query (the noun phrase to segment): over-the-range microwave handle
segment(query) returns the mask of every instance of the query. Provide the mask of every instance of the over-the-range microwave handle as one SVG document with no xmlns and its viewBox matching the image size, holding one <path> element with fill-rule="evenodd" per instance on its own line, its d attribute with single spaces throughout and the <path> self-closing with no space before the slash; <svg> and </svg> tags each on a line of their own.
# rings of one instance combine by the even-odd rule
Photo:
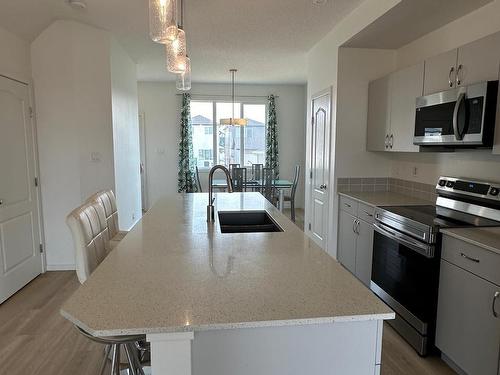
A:
<svg viewBox="0 0 500 375">
<path fill-rule="evenodd" d="M 466 102 L 465 101 L 466 97 L 466 92 L 461 92 L 463 93 L 460 93 L 457 100 L 455 104 L 453 115 L 453 129 L 456 140 L 463 140 L 463 134 L 459 132 L 458 125 L 458 113 L 460 109 L 461 104 Z"/>
<path fill-rule="evenodd" d="M 431 245 L 424 244 L 410 237 L 400 233 L 395 232 L 385 228 L 381 223 L 375 222 L 373 225 L 374 230 L 383 235 L 405 245 L 412 250 L 428 258 L 434 258 L 434 247 Z"/>
</svg>

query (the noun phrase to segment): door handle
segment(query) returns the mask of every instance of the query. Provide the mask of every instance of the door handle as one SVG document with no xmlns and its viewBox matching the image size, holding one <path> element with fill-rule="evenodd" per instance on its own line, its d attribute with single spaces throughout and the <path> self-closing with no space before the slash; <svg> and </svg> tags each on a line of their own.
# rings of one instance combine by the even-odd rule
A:
<svg viewBox="0 0 500 375">
<path fill-rule="evenodd" d="M 498 318 L 498 314 L 495 309 L 495 305 L 496 301 L 500 296 L 500 292 L 496 291 L 493 297 L 492 304 L 492 312 L 494 317 L 497 318 Z"/>
<path fill-rule="evenodd" d="M 453 68 L 452 66 L 449 71 L 449 75 L 448 80 L 450 89 L 452 87 L 453 87 L 452 73 L 453 74 L 455 70 L 454 66 Z"/>
</svg>

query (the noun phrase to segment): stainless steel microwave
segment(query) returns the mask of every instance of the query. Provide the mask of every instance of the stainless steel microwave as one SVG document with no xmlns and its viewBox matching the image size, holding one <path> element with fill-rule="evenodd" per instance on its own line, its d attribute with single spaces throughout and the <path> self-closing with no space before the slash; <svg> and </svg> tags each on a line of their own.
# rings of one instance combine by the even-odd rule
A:
<svg viewBox="0 0 500 375">
<path fill-rule="evenodd" d="M 486 81 L 417 98 L 416 103 L 414 145 L 429 146 L 478 147 L 491 147 L 493 143 L 497 106 L 498 81 Z"/>
</svg>

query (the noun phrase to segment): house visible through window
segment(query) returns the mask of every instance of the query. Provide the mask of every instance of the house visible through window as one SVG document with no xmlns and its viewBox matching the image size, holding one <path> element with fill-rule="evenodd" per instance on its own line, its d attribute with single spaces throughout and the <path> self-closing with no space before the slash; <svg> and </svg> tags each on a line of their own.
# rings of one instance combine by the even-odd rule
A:
<svg viewBox="0 0 500 375">
<path fill-rule="evenodd" d="M 258 163 L 265 164 L 265 150 L 266 132 L 265 128 L 266 110 L 266 103 L 235 103 L 235 117 L 244 117 L 249 121 L 246 127 L 219 125 L 220 119 L 232 117 L 232 102 L 200 101 L 192 100 L 191 105 L 191 116 L 193 131 L 193 148 L 196 165 L 200 168 L 210 168 L 217 163 L 222 165 L 237 164 L 245 166 Z"/>
</svg>

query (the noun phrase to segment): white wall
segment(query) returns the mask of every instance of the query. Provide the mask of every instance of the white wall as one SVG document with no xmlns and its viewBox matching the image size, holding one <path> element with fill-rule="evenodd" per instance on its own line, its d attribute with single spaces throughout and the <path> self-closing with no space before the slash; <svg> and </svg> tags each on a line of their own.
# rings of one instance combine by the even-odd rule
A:
<svg viewBox="0 0 500 375">
<path fill-rule="evenodd" d="M 339 72 L 339 49 L 346 41 L 398 4 L 401 0 L 366 0 L 340 22 L 321 40 L 308 52 L 307 57 L 307 100 L 309 104 L 313 95 L 332 86 L 332 142 L 330 160 L 330 177 L 329 186 L 334 187 L 337 174 L 335 169 L 338 165 L 342 171 L 349 168 L 349 164 L 337 165 L 336 158 L 340 153 L 335 149 L 335 145 L 342 145 L 344 150 L 349 145 L 347 137 L 351 139 L 353 134 L 347 129 L 351 126 L 349 118 L 350 114 L 343 110 L 338 99 L 342 93 L 337 92 L 340 81 Z M 330 215 L 328 226 L 329 230 L 326 249 L 332 256 L 336 256 L 336 237 L 337 225 L 336 221 L 337 201 L 334 189 L 330 189 L 329 211 Z M 356 173 L 369 173 L 377 168 L 385 168 L 380 166 L 380 158 L 374 158 L 364 157 L 364 163 L 360 163 Z M 311 134 L 308 130 L 306 145 L 306 175 L 308 172 Z M 356 93 L 360 87 L 354 88 L 351 93 L 348 84 L 343 86 L 343 91 L 357 102 Z M 346 157 L 350 160 L 354 153 L 360 152 L 358 146 L 362 143 L 363 134 L 358 133 L 361 139 L 355 140 L 355 149 Z M 306 200 L 310 193 L 310 185 L 306 184 L 305 192 Z M 305 221 L 309 223 L 309 211 L 306 204 Z M 363 111 L 353 106 L 351 101 L 348 108 L 359 112 Z M 359 114 L 354 113 L 355 121 L 359 127 Z M 307 120 L 311 118 L 310 108 L 308 104 Z M 337 118 L 340 114 L 340 126 Z M 381 69 L 376 66 L 374 70 Z M 378 73 L 376 70 L 370 73 Z"/>
<path fill-rule="evenodd" d="M 0 29 L 0 49 L 2 52 L 0 55 L 0 74 L 12 78 L 28 83 L 31 78 L 31 68 L 29 43 L 9 32 L 1 28 Z"/>
<path fill-rule="evenodd" d="M 103 188 L 114 188 L 114 175 L 111 103 L 110 36 L 108 32 L 70 21 L 56 21 L 44 31 L 31 45 L 32 69 L 35 91 L 42 200 L 46 245 L 47 269 L 70 269 L 74 267 L 74 251 L 70 233 L 65 223 L 65 216 L 93 193 Z M 91 161 L 92 152 L 97 160 Z"/>
<path fill-rule="evenodd" d="M 138 119 L 138 100 L 136 70 L 136 65 L 119 44 L 112 38 L 111 45 L 111 73 L 113 132 L 115 180 L 116 193 L 120 230 L 128 230 L 141 218 L 141 183 L 139 166 L 140 162 L 139 126 Z"/>
<path fill-rule="evenodd" d="M 139 82 L 139 108 L 145 115 L 146 142 L 147 152 L 148 197 L 150 206 L 162 195 L 175 193 L 177 189 L 177 166 L 179 131 L 179 117 L 181 98 L 178 94 L 173 83 Z M 237 95 L 266 96 L 272 93 L 279 96 L 276 101 L 279 132 L 280 176 L 284 178 L 293 178 L 293 167 L 297 164 L 301 165 L 301 182 L 297 194 L 297 207 L 303 207 L 304 197 L 305 127 L 306 100 L 305 102 L 306 89 L 304 85 L 237 85 Z M 230 91 L 230 87 L 225 84 L 193 84 L 192 94 L 215 95 L 227 95 Z M 202 184 L 206 187 L 206 173 L 202 175 L 203 180 Z"/>
<path fill-rule="evenodd" d="M 491 150 L 477 151 L 464 151 L 452 153 L 441 153 L 395 154 L 393 158 L 392 171 L 392 176 L 400 178 L 434 184 L 440 175 L 447 175 L 460 176 L 500 181 L 500 155 L 492 155 Z M 398 58 L 398 67 L 404 67 L 421 61 L 429 57 L 458 47 L 496 32 L 500 32 L 500 0 L 496 0 L 491 3 L 424 36 L 397 50 Z M 417 166 L 417 176 L 413 175 L 413 168 Z"/>
</svg>

